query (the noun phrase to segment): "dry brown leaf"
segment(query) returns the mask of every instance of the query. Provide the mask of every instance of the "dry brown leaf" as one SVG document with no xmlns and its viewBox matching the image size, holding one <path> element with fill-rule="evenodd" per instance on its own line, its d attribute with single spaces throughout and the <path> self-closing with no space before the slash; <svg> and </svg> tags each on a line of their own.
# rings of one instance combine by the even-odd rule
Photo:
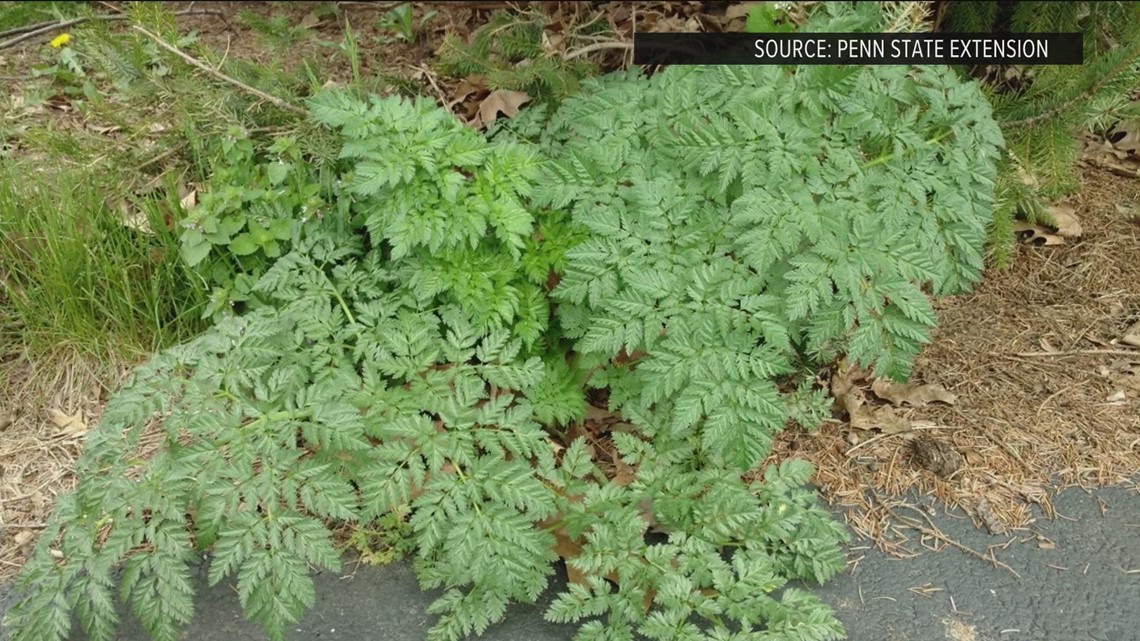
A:
<svg viewBox="0 0 1140 641">
<path fill-rule="evenodd" d="M 615 457 L 615 462 L 616 472 L 612 480 L 614 484 L 619 487 L 623 487 L 632 483 L 636 478 L 636 469 L 630 466 L 620 459 Z"/>
<path fill-rule="evenodd" d="M 924 406 L 932 402 L 939 402 L 951 405 L 956 402 L 956 395 L 946 390 L 942 385 L 934 384 L 924 384 L 920 385 L 899 383 L 885 379 L 877 379 L 872 384 L 872 390 L 876 396 L 891 403 L 897 407 L 905 403 L 913 407 Z"/>
<path fill-rule="evenodd" d="M 691 31 L 687 27 L 686 20 L 680 17 L 679 16 L 665 16 L 652 23 L 652 28 L 645 30 L 656 32 L 682 32 Z M 643 24 L 639 24 L 639 28 L 643 28 Z"/>
<path fill-rule="evenodd" d="M 756 3 L 741 3 L 739 4 L 734 4 L 728 7 L 725 12 L 725 17 L 727 20 L 744 19 L 746 20 L 752 8 Z"/>
<path fill-rule="evenodd" d="M 607 409 L 598 407 L 591 404 L 587 404 L 585 421 L 595 423 L 601 424 L 620 421 L 620 416 Z"/>
<path fill-rule="evenodd" d="M 554 531 L 555 538 L 556 542 L 552 550 L 560 557 L 564 559 L 570 559 L 576 557 L 581 553 L 583 548 L 580 543 L 570 538 L 564 526 Z M 538 525 L 543 525 L 543 522 Z"/>
<path fill-rule="evenodd" d="M 872 415 L 872 419 L 876 426 L 885 434 L 894 434 L 906 432 L 912 430 L 913 426 L 907 418 L 899 416 L 889 407 L 881 407 L 875 409 Z"/>
<path fill-rule="evenodd" d="M 841 362 L 838 368 L 833 374 L 831 378 L 830 385 L 832 395 L 835 399 L 840 400 L 856 387 L 856 383 L 866 378 L 866 373 L 857 367 L 851 366 Z"/>
<path fill-rule="evenodd" d="M 840 399 L 840 405 L 847 411 L 851 427 L 860 430 L 879 430 L 886 434 L 893 434 L 909 431 L 913 428 L 908 420 L 895 414 L 892 408 L 886 406 L 874 408 L 867 405 L 861 389 L 853 389 Z"/>
<path fill-rule="evenodd" d="M 196 189 L 183 186 L 180 189 L 180 204 L 184 211 L 189 211 L 196 207 L 198 193 Z"/>
<path fill-rule="evenodd" d="M 13 537 L 13 541 L 17 546 L 22 547 L 32 542 L 34 538 L 33 532 L 26 530 L 19 530 Z"/>
<path fill-rule="evenodd" d="M 518 114 L 521 107 L 532 99 L 527 93 L 500 89 L 492 92 L 480 103 L 477 115 L 470 124 L 479 129 L 485 128 L 491 124 L 498 118 L 500 113 L 509 118 Z"/>
<path fill-rule="evenodd" d="M 471 96 L 486 91 L 486 80 L 484 76 L 474 75 L 460 81 L 452 93 L 452 99 L 450 103 L 449 108 L 459 103 L 464 101 Z M 472 116 L 478 109 L 478 104 L 468 106 Z"/>
<path fill-rule="evenodd" d="M 1056 234 L 1062 237 L 1069 238 L 1078 238 L 1082 235 L 1083 230 L 1078 219 L 1077 220 L 1075 209 L 1069 206 L 1057 204 L 1049 207 L 1048 212 L 1055 222 L 1056 226 Z"/>
<path fill-rule="evenodd" d="M 1087 137 L 1084 143 L 1083 150 L 1083 157 L 1088 160 L 1092 160 L 1104 162 L 1109 161 L 1122 161 L 1128 158 L 1128 152 L 1116 149 L 1110 142 L 1092 137 Z"/>
<path fill-rule="evenodd" d="M 1135 122 L 1130 125 L 1118 125 L 1109 136 L 1109 141 L 1113 148 L 1120 151 L 1129 152 L 1140 153 L 1140 129 Z"/>
<path fill-rule="evenodd" d="M 571 562 L 567 561 L 565 564 L 567 572 L 568 583 L 576 584 L 588 588 L 589 586 L 588 575 L 580 570 Z"/>
<path fill-rule="evenodd" d="M 69 414 L 60 409 L 51 409 L 48 413 L 50 419 L 53 423 L 58 428 L 57 435 L 66 438 L 76 438 L 84 436 L 88 431 L 88 426 L 82 415 L 82 411 L 77 411 L 73 414 Z"/>
<path fill-rule="evenodd" d="M 642 519 L 647 523 L 650 529 L 657 531 L 659 524 L 655 516 L 652 499 L 644 499 L 639 504 Z"/>
<path fill-rule="evenodd" d="M 1061 245 L 1065 244 L 1064 238 L 1058 235 L 1052 233 L 1046 228 L 1021 221 L 1015 221 L 1013 225 L 1013 229 L 1020 242 L 1041 246 L 1048 246 Z"/>
<path fill-rule="evenodd" d="M 1085 138 L 1082 154 L 1082 159 L 1095 165 L 1101 165 L 1113 173 L 1127 177 L 1136 178 L 1140 177 L 1140 152 L 1127 150 L 1116 147 L 1112 142 L 1088 134 Z M 1135 131 L 1127 141 L 1128 135 L 1116 142 L 1130 148 L 1135 144 Z"/>
<path fill-rule="evenodd" d="M 1040 549 L 1044 549 L 1049 550 L 1055 549 L 1056 547 L 1055 543 L 1048 541 L 1040 541 L 1038 545 Z"/>
<path fill-rule="evenodd" d="M 1121 342 L 1131 346 L 1140 347 L 1140 321 L 1136 322 L 1126 329 L 1120 341 Z"/>
<path fill-rule="evenodd" d="M 317 27 L 323 21 L 316 11 L 311 11 L 303 17 L 300 23 L 301 28 L 310 29 Z"/>
<path fill-rule="evenodd" d="M 1007 528 L 994 512 L 987 498 L 983 497 L 976 506 L 975 511 L 977 515 L 987 530 L 992 535 L 997 535 L 1005 533 Z"/>
<path fill-rule="evenodd" d="M 543 31 L 541 43 L 544 51 L 547 55 L 556 56 L 564 52 L 564 46 L 565 38 L 564 34 Z"/>
<path fill-rule="evenodd" d="M 565 527 L 561 527 L 554 531 L 556 541 L 553 550 L 556 554 L 564 560 L 569 582 L 589 588 L 588 574 L 577 568 L 572 562 L 582 551 L 582 545 L 569 537 Z M 605 578 L 617 583 L 618 579 L 617 573 L 613 572 Z M 553 524 L 551 520 L 538 523 L 538 527 L 548 527 Z"/>
</svg>

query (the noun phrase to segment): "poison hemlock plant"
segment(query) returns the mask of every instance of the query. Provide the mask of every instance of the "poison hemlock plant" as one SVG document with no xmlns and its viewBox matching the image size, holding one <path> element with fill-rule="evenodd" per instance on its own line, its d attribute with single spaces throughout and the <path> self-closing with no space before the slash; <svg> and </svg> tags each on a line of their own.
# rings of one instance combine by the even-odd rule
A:
<svg viewBox="0 0 1140 641">
<path fill-rule="evenodd" d="M 595 233 L 570 251 L 557 295 L 563 325 L 581 358 L 593 357 L 604 367 L 595 380 L 612 390 L 611 402 L 655 440 L 699 441 L 709 463 L 749 469 L 768 455 L 772 435 L 786 424 L 792 399 L 807 396 L 818 410 L 823 399 L 810 385 L 815 367 L 841 355 L 880 374 L 904 380 L 936 319 L 923 287 L 941 295 L 962 292 L 981 276 L 986 228 L 992 214 L 995 167 L 1002 139 L 981 91 L 944 69 L 806 67 L 792 74 L 778 67 L 673 68 L 645 80 L 632 75 L 587 82 L 583 96 L 568 99 L 547 128 L 548 177 L 537 192 L 538 203 L 571 210 L 574 220 Z"/>
<path fill-rule="evenodd" d="M 544 375 L 543 361 L 535 354 L 550 313 L 541 288 L 520 268 L 535 221 L 521 199 L 539 160 L 532 150 L 494 145 L 429 103 L 374 99 L 367 103 L 328 93 L 312 103 L 315 118 L 344 132 L 342 197 L 303 225 L 250 289 L 262 302 L 242 315 L 227 315 L 206 335 L 154 358 L 110 404 L 79 468 L 84 481 L 65 499 L 23 576 L 26 598 L 8 614 L 17 639 L 65 639 L 74 615 L 94 640 L 114 638 L 113 569 L 125 567 L 119 592 L 155 639 L 174 639 L 193 612 L 189 565 L 195 549 L 211 550 L 210 580 L 234 580 L 245 612 L 277 640 L 314 599 L 308 567 L 336 567 L 330 523 L 365 523 L 409 507 L 424 584 L 460 587 L 474 582 L 481 595 L 465 606 L 451 597 L 441 630 L 467 630 L 479 619 L 484 627 L 497 616 L 486 604 L 536 596 L 550 571 L 553 536 L 533 525 L 558 509 L 544 475 L 556 475 L 554 451 L 524 395 Z M 161 439 L 156 454 L 139 453 L 140 442 Z M 502 575 L 508 560 L 517 571 Z"/>
<path fill-rule="evenodd" d="M 582 622 L 577 639 L 648 639 L 824 641 L 844 635 L 827 605 L 792 581 L 826 581 L 845 567 L 839 545 L 846 535 L 805 486 L 814 471 L 803 461 L 783 461 L 757 473 L 775 432 L 790 420 L 814 428 L 827 406 L 810 369 L 840 354 L 901 377 L 934 321 L 922 286 L 940 294 L 963 290 L 978 277 L 1000 135 L 978 90 L 940 69 L 843 69 L 675 68 L 647 80 L 628 73 L 592 83 L 546 121 L 518 128 L 539 136 L 540 144 L 486 140 L 431 103 L 325 93 L 311 100 L 313 118 L 342 135 L 340 159 L 328 177 L 296 157 L 279 186 L 287 205 L 316 184 L 325 204 L 284 238 L 257 242 L 258 252 L 233 251 L 258 206 L 207 206 L 197 229 L 245 211 L 245 225 L 197 250 L 249 276 L 251 304 L 226 312 L 205 335 L 154 358 L 115 396 L 87 446 L 76 491 L 63 498 L 19 582 L 22 599 L 8 613 L 15 641 L 64 639 L 75 617 L 95 641 L 114 638 L 116 590 L 156 640 L 173 640 L 193 613 L 191 563 L 207 552 L 210 582 L 233 581 L 245 614 L 278 640 L 315 600 L 310 570 L 338 566 L 332 530 L 346 523 L 365 530 L 405 513 L 421 584 L 444 592 L 430 609 L 440 617 L 429 638 L 451 641 L 487 630 L 513 602 L 535 602 L 563 557 L 573 580 L 546 611 L 551 621 Z M 586 386 L 605 387 L 626 422 L 606 433 L 613 458 L 565 426 L 584 417 Z M 220 174 L 210 193 L 223 194 L 238 175 L 270 180 L 272 157 L 245 174 Z"/>
</svg>

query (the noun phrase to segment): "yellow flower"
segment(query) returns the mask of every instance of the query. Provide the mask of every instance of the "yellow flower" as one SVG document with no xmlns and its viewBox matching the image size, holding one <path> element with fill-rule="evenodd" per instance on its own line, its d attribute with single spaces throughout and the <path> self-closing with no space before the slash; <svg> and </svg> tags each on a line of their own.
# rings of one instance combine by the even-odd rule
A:
<svg viewBox="0 0 1140 641">
<path fill-rule="evenodd" d="M 70 34 L 64 33 L 55 38 L 50 42 L 50 46 L 57 49 L 67 44 L 71 41 L 72 37 Z"/>
</svg>

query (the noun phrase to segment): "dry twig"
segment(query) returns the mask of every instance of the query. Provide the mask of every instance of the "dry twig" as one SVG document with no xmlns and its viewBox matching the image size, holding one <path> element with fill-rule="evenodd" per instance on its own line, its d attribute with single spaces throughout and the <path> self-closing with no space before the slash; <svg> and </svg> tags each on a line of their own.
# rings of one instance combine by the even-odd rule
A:
<svg viewBox="0 0 1140 641">
<path fill-rule="evenodd" d="M 632 50 L 633 46 L 631 43 L 616 41 L 608 41 L 606 42 L 597 42 L 568 52 L 564 55 L 564 59 L 569 60 L 598 51 L 614 49 L 628 50 Z"/>
</svg>

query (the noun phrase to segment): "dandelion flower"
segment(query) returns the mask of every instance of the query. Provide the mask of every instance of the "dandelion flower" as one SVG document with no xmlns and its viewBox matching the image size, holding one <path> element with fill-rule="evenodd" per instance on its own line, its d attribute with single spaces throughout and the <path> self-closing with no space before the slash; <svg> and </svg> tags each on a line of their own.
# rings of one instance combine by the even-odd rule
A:
<svg viewBox="0 0 1140 641">
<path fill-rule="evenodd" d="M 63 33 L 55 38 L 50 42 L 50 46 L 57 49 L 67 44 L 71 41 L 72 37 L 69 33 Z"/>
</svg>

